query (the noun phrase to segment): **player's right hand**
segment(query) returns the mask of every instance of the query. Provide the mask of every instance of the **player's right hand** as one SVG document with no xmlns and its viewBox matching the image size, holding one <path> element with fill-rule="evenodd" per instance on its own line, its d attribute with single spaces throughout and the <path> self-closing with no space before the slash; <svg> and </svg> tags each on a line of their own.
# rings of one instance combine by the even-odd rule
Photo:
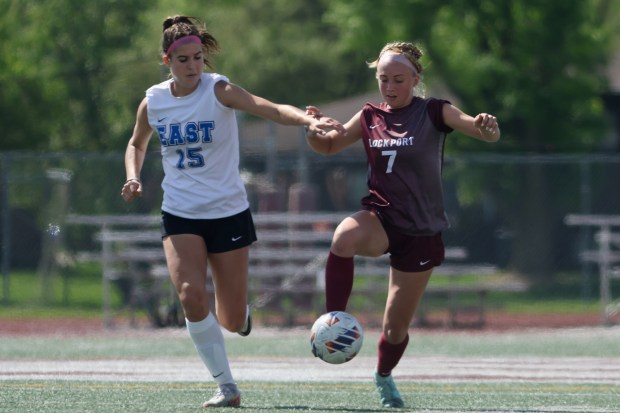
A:
<svg viewBox="0 0 620 413">
<path fill-rule="evenodd" d="M 131 179 L 133 180 L 127 180 L 124 184 L 121 191 L 121 195 L 123 199 L 127 202 L 131 202 L 136 198 L 142 196 L 142 185 L 140 181 Z"/>
</svg>

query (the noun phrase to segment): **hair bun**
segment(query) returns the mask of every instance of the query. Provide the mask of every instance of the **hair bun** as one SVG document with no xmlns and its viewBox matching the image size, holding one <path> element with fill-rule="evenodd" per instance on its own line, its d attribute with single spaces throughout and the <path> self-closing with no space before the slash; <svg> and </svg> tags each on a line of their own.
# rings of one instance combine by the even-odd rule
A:
<svg viewBox="0 0 620 413">
<path fill-rule="evenodd" d="M 411 51 L 412 55 L 414 56 L 416 60 L 419 60 L 423 55 L 423 54 L 419 48 L 415 46 L 414 45 Z"/>
<path fill-rule="evenodd" d="M 178 24 L 183 23 L 191 25 L 193 24 L 190 17 L 179 15 L 175 15 L 177 16 L 171 16 L 166 18 L 163 23 L 163 29 L 164 31 L 171 27 L 172 26 Z"/>
<path fill-rule="evenodd" d="M 163 29 L 164 31 L 170 27 L 174 24 L 174 18 L 170 17 L 169 17 L 165 19 L 163 23 Z"/>
</svg>

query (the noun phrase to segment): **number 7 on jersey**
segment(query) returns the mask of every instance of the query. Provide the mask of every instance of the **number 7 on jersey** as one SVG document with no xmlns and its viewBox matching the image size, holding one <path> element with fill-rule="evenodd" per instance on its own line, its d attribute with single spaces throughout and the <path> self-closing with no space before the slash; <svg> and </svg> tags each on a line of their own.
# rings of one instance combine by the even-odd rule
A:
<svg viewBox="0 0 620 413">
<path fill-rule="evenodd" d="M 383 151 L 381 152 L 382 156 L 389 156 L 386 172 L 387 173 L 391 173 L 394 163 L 397 152 L 396 150 L 386 150 L 388 151 Z"/>
</svg>

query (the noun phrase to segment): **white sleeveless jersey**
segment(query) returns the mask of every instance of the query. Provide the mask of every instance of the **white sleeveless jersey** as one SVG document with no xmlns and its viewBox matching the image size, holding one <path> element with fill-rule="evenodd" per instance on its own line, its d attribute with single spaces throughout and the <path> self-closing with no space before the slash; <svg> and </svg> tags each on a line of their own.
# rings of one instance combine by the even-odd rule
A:
<svg viewBox="0 0 620 413">
<path fill-rule="evenodd" d="M 179 217 L 195 219 L 211 219 L 231 216 L 243 211 L 249 207 L 246 191 L 239 172 L 239 140 L 237 123 L 234 110 L 222 105 L 214 94 L 214 85 L 220 81 L 228 81 L 227 77 L 217 74 L 203 73 L 197 89 L 189 96 L 175 97 L 171 92 L 172 78 L 146 90 L 148 121 L 160 139 L 162 160 L 165 176 L 162 183 L 163 195 L 162 210 Z"/>
</svg>

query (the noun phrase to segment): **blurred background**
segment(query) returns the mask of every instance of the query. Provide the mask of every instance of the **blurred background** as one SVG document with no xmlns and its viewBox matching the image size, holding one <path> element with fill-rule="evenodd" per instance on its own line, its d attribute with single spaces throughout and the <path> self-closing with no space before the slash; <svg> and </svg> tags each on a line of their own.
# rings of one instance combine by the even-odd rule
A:
<svg viewBox="0 0 620 413">
<path fill-rule="evenodd" d="M 146 196 L 127 206 L 118 195 L 125 178 L 123 154 L 134 124 L 136 109 L 147 88 L 168 76 L 160 60 L 161 27 L 165 16 L 184 14 L 201 18 L 223 48 L 214 60 L 216 70 L 256 95 L 301 107 L 312 103 L 344 123 L 366 103 L 380 101 L 373 72 L 364 63 L 375 59 L 384 43 L 396 40 L 412 41 L 421 46 L 425 95 L 448 99 L 467 113 L 491 112 L 499 118 L 503 139 L 493 146 L 452 133 L 447 140 L 443 177 L 447 211 L 453 227 L 443 235 L 447 246 L 462 247 L 468 252 L 464 262 L 491 264 L 499 280 L 516 280 L 527 287 L 515 293 L 500 292 L 487 296 L 488 313 L 526 314 L 585 315 L 595 322 L 617 322 L 619 289 L 617 239 L 620 213 L 620 2 L 612 0 L 499 0 L 448 0 L 440 2 L 417 0 L 228 0 L 201 2 L 178 0 L 103 0 L 95 2 L 72 0 L 0 0 L 0 116 L 3 132 L 0 148 L 0 317 L 99 317 L 102 303 L 102 263 L 78 259 L 82 253 L 101 251 L 97 226 L 77 223 L 66 217 L 138 214 L 157 217 L 160 209 L 162 172 L 157 139 L 153 139 L 142 176 Z M 278 126 L 239 114 L 242 169 L 254 213 L 314 211 L 347 214 L 355 211 L 366 192 L 366 163 L 361 145 L 334 156 L 318 156 L 307 147 L 301 129 Z M 131 301 L 121 279 L 115 281 L 111 306 L 121 310 Z M 600 216 L 602 225 L 573 225 L 565 219 L 569 214 Z M 368 312 L 380 312 L 383 302 L 378 301 Z M 604 246 L 611 255 L 596 255 Z M 602 244 L 601 230 L 611 236 Z M 299 191 L 306 197 L 300 209 Z"/>
</svg>

